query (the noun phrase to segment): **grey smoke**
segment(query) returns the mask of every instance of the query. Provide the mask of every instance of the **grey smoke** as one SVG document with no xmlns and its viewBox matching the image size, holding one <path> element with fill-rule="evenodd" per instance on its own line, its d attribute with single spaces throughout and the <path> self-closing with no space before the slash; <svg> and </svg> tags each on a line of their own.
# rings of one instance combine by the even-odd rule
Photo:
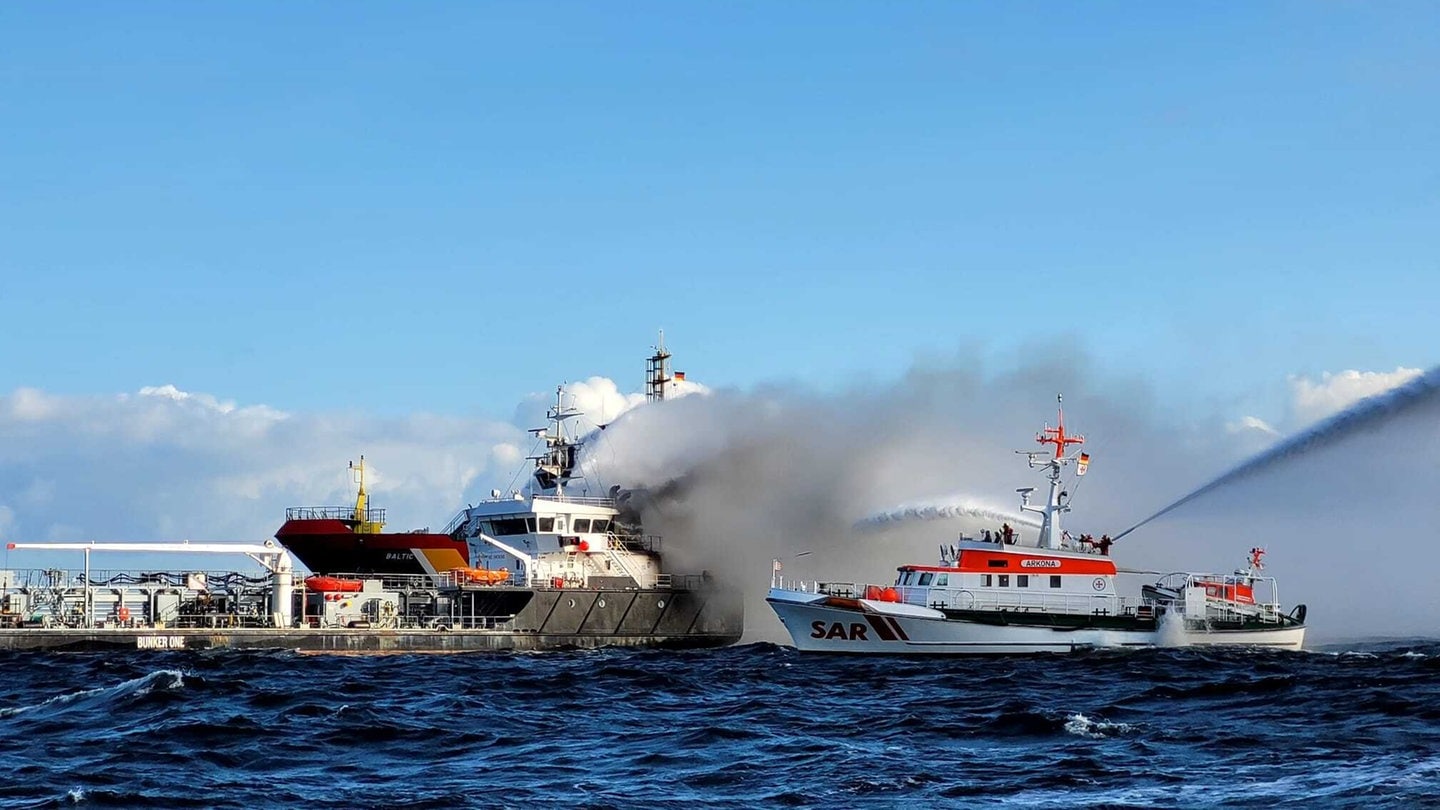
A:
<svg viewBox="0 0 1440 810">
<path fill-rule="evenodd" d="M 637 409 L 611 424 L 586 460 L 610 484 L 651 487 L 664 493 L 644 506 L 647 529 L 664 535 L 669 565 L 679 569 L 704 567 L 745 588 L 750 638 L 786 638 L 763 600 L 772 558 L 816 552 L 785 567 L 787 576 L 826 580 L 885 582 L 899 563 L 934 561 L 938 546 L 993 525 L 998 514 L 969 514 L 943 504 L 1018 505 L 1015 488 L 1045 484 L 1013 451 L 1034 448 L 1034 436 L 1046 420 L 1054 421 L 1054 394 L 1065 393 L 1067 424 L 1088 437 L 1090 475 L 1068 484 L 1074 511 L 1065 518 L 1068 530 L 1098 534 L 1133 523 L 1142 504 L 1161 502 L 1248 455 L 1250 438 L 1225 430 L 1235 412 L 1179 423 L 1142 381 L 1095 371 L 1083 355 L 1046 346 L 1042 360 L 990 375 L 978 363 L 963 361 L 915 368 L 893 384 L 824 392 L 786 390 L 729 391 Z M 1242 465 L 1246 482 L 1172 518 L 1159 530 L 1133 536 L 1119 549 L 1120 562 L 1129 567 L 1163 570 L 1226 570 L 1240 563 L 1252 544 L 1266 545 L 1286 603 L 1309 602 L 1315 637 L 1432 632 L 1440 603 L 1425 578 L 1409 574 L 1440 566 L 1440 550 L 1412 525 L 1433 526 L 1437 431 L 1423 408 L 1403 408 L 1395 420 L 1369 419 L 1373 431 L 1352 431 L 1349 443 L 1310 430 L 1266 455 L 1292 464 Z M 937 520 L 882 520 L 898 504 L 931 504 Z M 1355 576 L 1384 583 L 1385 600 L 1356 584 Z"/>
</svg>

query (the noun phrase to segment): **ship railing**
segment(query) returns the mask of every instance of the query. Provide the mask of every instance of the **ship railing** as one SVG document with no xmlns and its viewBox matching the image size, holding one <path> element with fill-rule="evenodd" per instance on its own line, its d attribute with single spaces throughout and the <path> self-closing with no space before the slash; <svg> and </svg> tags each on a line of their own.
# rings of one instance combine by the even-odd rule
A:
<svg viewBox="0 0 1440 810">
<path fill-rule="evenodd" d="M 607 536 L 607 544 L 610 551 L 620 551 L 660 553 L 662 540 L 661 535 L 649 534 L 633 534 L 610 532 Z"/>
<path fill-rule="evenodd" d="M 446 525 L 441 533 L 453 536 L 468 523 L 470 517 L 468 510 L 460 510 Z"/>
<path fill-rule="evenodd" d="M 328 578 L 363 582 L 379 580 L 382 590 L 422 590 L 435 587 L 437 583 L 437 577 L 426 574 L 364 573 L 337 573 L 322 575 Z M 298 590 L 303 586 L 304 577 L 297 575 L 295 585 Z"/>
<path fill-rule="evenodd" d="M 613 509 L 618 508 L 617 503 L 614 498 L 591 496 L 574 496 L 567 494 L 542 494 L 535 496 L 536 499 L 562 503 L 604 507 Z M 502 498 L 497 500 L 507 500 Z"/>
<path fill-rule="evenodd" d="M 656 588 L 687 591 L 700 590 L 710 586 L 713 581 L 712 575 L 706 570 L 699 573 L 663 573 L 656 575 Z"/>
<path fill-rule="evenodd" d="M 507 629 L 515 618 L 514 614 L 495 616 L 479 616 L 452 615 L 402 617 L 399 627 L 406 629 L 441 630 L 484 630 Z"/>
<path fill-rule="evenodd" d="M 286 508 L 286 520 L 314 520 L 329 519 L 345 521 L 355 520 L 357 510 L 352 506 L 303 506 Z M 385 523 L 385 508 L 368 508 L 363 511 L 361 519 L 365 522 L 374 523 Z"/>
<path fill-rule="evenodd" d="M 1079 594 L 1025 593 L 1018 589 L 1005 593 L 964 589 L 901 587 L 892 586 L 900 594 L 902 601 L 936 609 L 983 610 L 995 610 L 1092 615 L 1133 615 L 1142 602 L 1138 599 L 1106 594 Z"/>
</svg>

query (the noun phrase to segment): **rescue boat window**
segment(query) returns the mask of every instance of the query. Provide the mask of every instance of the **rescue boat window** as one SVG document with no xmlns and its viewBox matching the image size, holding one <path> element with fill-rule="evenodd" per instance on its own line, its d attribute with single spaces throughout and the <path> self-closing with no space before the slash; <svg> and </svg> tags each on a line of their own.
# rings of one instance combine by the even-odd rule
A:
<svg viewBox="0 0 1440 810">
<path fill-rule="evenodd" d="M 991 574 L 983 574 L 982 577 L 982 586 L 986 587 L 990 587 L 993 583 L 993 579 Z"/>
<path fill-rule="evenodd" d="M 1008 568 L 1008 560 L 1000 559 L 992 559 L 988 561 L 988 567 L 995 568 Z"/>
<path fill-rule="evenodd" d="M 1050 588 L 1061 588 L 1061 575 L 1050 575 Z"/>
<path fill-rule="evenodd" d="M 1009 587 L 1009 575 L 998 575 L 998 585 L 1001 587 Z"/>
<path fill-rule="evenodd" d="M 935 580 L 935 586 L 948 586 L 948 574 L 938 574 Z"/>
<path fill-rule="evenodd" d="M 928 586 L 932 583 L 933 575 L 931 572 L 925 572 L 921 574 L 918 585 L 923 586 Z"/>
<path fill-rule="evenodd" d="M 1016 575 L 1016 587 L 1029 587 L 1029 575 Z"/>
<path fill-rule="evenodd" d="M 539 532 L 544 533 L 549 533 L 554 531 L 554 517 L 539 517 L 538 522 Z"/>
<path fill-rule="evenodd" d="M 591 520 L 587 518 L 576 518 L 573 523 L 573 531 L 577 533 L 590 533 Z"/>
</svg>

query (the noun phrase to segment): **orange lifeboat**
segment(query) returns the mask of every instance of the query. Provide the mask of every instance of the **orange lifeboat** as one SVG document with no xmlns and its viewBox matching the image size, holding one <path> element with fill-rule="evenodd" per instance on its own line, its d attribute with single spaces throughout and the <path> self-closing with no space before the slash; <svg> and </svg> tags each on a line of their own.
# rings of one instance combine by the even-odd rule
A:
<svg viewBox="0 0 1440 810">
<path fill-rule="evenodd" d="M 304 579 L 305 585 L 308 590 L 322 592 L 360 592 L 363 584 L 360 580 L 348 580 L 330 576 L 316 575 Z"/>
<path fill-rule="evenodd" d="M 487 569 L 465 568 L 454 568 L 448 572 L 458 583 L 465 584 L 496 585 L 508 582 L 510 578 L 510 572 L 506 569 Z"/>
</svg>

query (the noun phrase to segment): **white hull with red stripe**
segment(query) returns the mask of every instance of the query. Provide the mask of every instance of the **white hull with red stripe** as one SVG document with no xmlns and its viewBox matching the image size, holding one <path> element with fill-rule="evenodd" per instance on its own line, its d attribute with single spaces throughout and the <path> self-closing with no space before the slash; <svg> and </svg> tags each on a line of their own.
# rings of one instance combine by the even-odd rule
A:
<svg viewBox="0 0 1440 810">
<path fill-rule="evenodd" d="M 1063 653 L 1100 648 L 1145 648 L 1220 645 L 1299 650 L 1304 640 L 1305 625 L 1239 630 L 1186 630 L 1184 620 L 1177 615 L 1173 623 L 1159 622 L 1156 629 L 1087 628 L 1075 626 L 998 624 L 950 618 L 942 611 L 910 605 L 863 599 L 840 599 L 837 606 L 826 595 L 773 588 L 767 600 L 789 632 L 797 649 L 808 652 L 929 655 Z"/>
</svg>

